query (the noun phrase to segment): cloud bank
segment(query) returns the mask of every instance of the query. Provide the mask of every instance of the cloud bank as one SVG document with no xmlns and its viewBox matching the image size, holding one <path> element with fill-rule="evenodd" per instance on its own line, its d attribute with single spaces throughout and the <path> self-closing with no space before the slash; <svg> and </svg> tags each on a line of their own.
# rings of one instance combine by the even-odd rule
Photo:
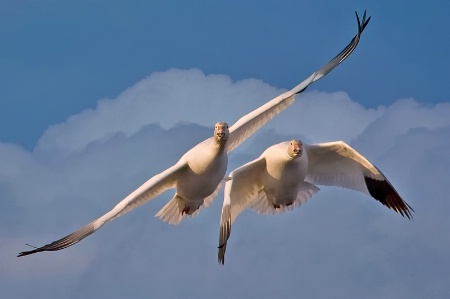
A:
<svg viewBox="0 0 450 299">
<path fill-rule="evenodd" d="M 172 69 L 146 77 L 113 99 L 101 99 L 95 109 L 86 110 L 72 116 L 63 123 L 50 126 L 31 153 L 14 144 L 0 144 L 0 191 L 2 195 L 0 259 L 0 285 L 4 296 L 43 298 L 55 297 L 76 298 L 109 297 L 114 298 L 152 296 L 173 298 L 180 297 L 299 297 L 321 297 L 400 298 L 449 297 L 450 265 L 448 227 L 450 164 L 450 102 L 428 106 L 411 99 L 400 99 L 391 105 L 367 109 L 343 92 L 325 93 L 313 89 L 299 96 L 293 106 L 279 115 L 230 156 L 229 171 L 260 154 L 268 145 L 295 137 L 311 143 L 345 139 L 383 171 L 408 203 L 415 209 L 414 221 L 408 221 L 362 194 L 346 190 L 325 187 L 305 205 L 291 212 L 276 216 L 263 216 L 247 211 L 236 221 L 228 247 L 225 268 L 216 263 L 218 234 L 222 194 L 218 196 L 211 207 L 176 227 L 170 226 L 152 217 L 174 193 L 169 192 L 111 223 L 78 244 L 59 252 L 39 254 L 19 259 L 15 257 L 18 252 L 27 249 L 24 244 L 42 245 L 61 237 L 103 214 L 148 178 L 173 164 L 190 147 L 211 135 L 215 121 L 235 122 L 239 117 L 284 91 L 252 78 L 234 83 L 227 75 L 206 75 L 197 69 L 184 70 Z"/>
</svg>

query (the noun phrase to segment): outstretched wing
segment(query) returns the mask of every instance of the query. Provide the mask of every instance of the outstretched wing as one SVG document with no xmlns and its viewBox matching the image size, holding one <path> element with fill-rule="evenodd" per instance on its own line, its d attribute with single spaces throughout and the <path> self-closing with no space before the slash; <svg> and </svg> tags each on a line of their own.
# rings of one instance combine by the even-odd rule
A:
<svg viewBox="0 0 450 299">
<path fill-rule="evenodd" d="M 227 244 L 231 231 L 231 225 L 239 214 L 247 207 L 251 204 L 252 200 L 256 198 L 261 187 L 261 181 L 260 176 L 266 164 L 265 159 L 262 156 L 242 166 L 231 172 L 229 176 L 231 179 L 227 181 L 225 185 L 224 196 L 220 226 L 218 259 L 219 263 L 224 264 L 224 258 Z"/>
<path fill-rule="evenodd" d="M 381 171 L 371 163 L 362 155 L 343 141 L 332 142 L 312 145 L 305 145 L 308 157 L 308 172 L 305 180 L 315 184 L 322 185 L 337 186 L 362 192 L 374 198 L 390 209 L 392 209 L 408 219 L 412 218 L 411 212 L 413 210 L 401 197 Z"/>
<path fill-rule="evenodd" d="M 100 228 L 107 222 L 116 218 L 149 201 L 168 189 L 175 187 L 177 178 L 179 175 L 187 166 L 187 165 L 182 158 L 178 163 L 164 171 L 154 176 L 120 202 L 109 212 L 78 230 L 56 241 L 30 251 L 26 251 L 19 253 L 18 257 L 45 251 L 57 251 L 71 246 L 85 238 Z"/>
<path fill-rule="evenodd" d="M 362 33 L 370 20 L 370 16 L 366 21 L 366 12 L 364 12 L 363 18 L 361 23 L 357 12 L 356 15 L 358 26 L 358 32 L 348 45 L 328 63 L 305 80 L 289 91 L 284 93 L 268 102 L 262 106 L 244 116 L 237 121 L 234 125 L 230 127 L 230 137 L 227 143 L 227 150 L 230 152 L 276 115 L 292 104 L 296 95 L 302 92 L 311 84 L 326 75 L 348 57 L 354 50 L 358 44 Z"/>
</svg>

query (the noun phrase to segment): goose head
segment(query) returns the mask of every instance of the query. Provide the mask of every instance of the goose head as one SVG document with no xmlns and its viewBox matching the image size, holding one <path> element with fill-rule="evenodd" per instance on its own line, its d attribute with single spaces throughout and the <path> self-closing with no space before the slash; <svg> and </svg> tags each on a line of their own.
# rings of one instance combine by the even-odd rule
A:
<svg viewBox="0 0 450 299">
<path fill-rule="evenodd" d="M 291 140 L 288 146 L 288 154 L 291 158 L 295 158 L 294 159 L 302 156 L 303 152 L 303 145 L 301 141 L 299 140 Z"/>
<path fill-rule="evenodd" d="M 229 136 L 229 127 L 227 123 L 223 122 L 217 122 L 215 125 L 214 135 L 214 139 L 216 143 L 222 146 L 224 146 L 228 140 Z"/>
</svg>

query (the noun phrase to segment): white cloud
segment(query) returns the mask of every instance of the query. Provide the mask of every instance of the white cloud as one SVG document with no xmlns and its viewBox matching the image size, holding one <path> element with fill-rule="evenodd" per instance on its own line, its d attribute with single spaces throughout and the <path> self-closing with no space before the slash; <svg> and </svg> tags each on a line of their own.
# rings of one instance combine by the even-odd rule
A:
<svg viewBox="0 0 450 299">
<path fill-rule="evenodd" d="M 410 130 L 418 128 L 435 129 L 450 126 L 450 103 L 442 103 L 430 106 L 419 103 L 413 99 L 402 99 L 387 107 L 384 114 L 374 121 L 366 128 L 366 132 L 359 137 L 356 143 L 368 145 L 367 151 L 372 155 L 383 154 L 385 151 L 394 146 L 398 138 L 404 135 Z M 419 144 L 422 141 L 416 140 Z"/>
<path fill-rule="evenodd" d="M 39 254 L 18 259 L 14 255 L 26 248 L 23 243 L 42 245 L 62 236 L 104 213 L 147 178 L 171 165 L 191 146 L 209 136 L 216 117 L 231 122 L 282 91 L 253 79 L 233 83 L 223 75 L 204 76 L 199 70 L 170 70 L 150 76 L 112 100 L 102 100 L 96 109 L 82 112 L 45 132 L 35 152 L 28 152 L 16 145 L 0 144 L 0 194 L 4 195 L 0 223 L 0 265 L 0 285 L 3 293 L 22 297 L 47 298 L 50 293 L 73 298 L 138 296 L 143 293 L 160 297 L 254 297 L 287 296 L 296 292 L 306 297 L 416 298 L 450 296 L 446 282 L 450 279 L 449 239 L 447 235 L 450 185 L 450 142 L 449 103 L 425 106 L 413 100 L 400 100 L 390 106 L 367 109 L 349 98 L 345 93 L 307 92 L 236 153 L 232 155 L 229 170 L 262 152 L 264 146 L 299 135 L 311 142 L 343 139 L 350 142 L 385 172 L 394 185 L 415 210 L 414 221 L 409 221 L 361 193 L 325 187 L 305 205 L 291 212 L 276 216 L 263 216 L 244 211 L 235 224 L 229 244 L 225 268 L 216 264 L 221 199 L 220 195 L 209 209 L 175 227 L 168 225 L 153 217 L 171 195 L 167 194 L 112 222 L 82 242 L 60 252 Z"/>
<path fill-rule="evenodd" d="M 259 105 L 282 92 L 258 80 L 250 79 L 233 83 L 229 77 L 224 75 L 211 75 L 205 76 L 199 69 L 184 70 L 172 69 L 165 72 L 153 74 L 139 82 L 119 95 L 116 99 L 101 99 L 95 109 L 89 109 L 70 117 L 65 123 L 51 126 L 43 135 L 37 146 L 37 151 L 53 151 L 67 153 L 84 149 L 91 142 L 108 138 L 117 133 L 124 133 L 126 137 L 132 135 L 148 124 L 158 124 L 167 129 L 180 122 L 190 122 L 211 127 L 218 121 L 235 122 L 240 116 L 240 111 L 251 111 Z"/>
<path fill-rule="evenodd" d="M 290 109 L 286 111 L 283 115 L 274 121 L 273 126 L 278 132 L 284 132 L 287 134 L 304 134 L 309 140 L 309 142 L 322 142 L 332 140 L 343 140 L 350 141 L 360 135 L 367 126 L 384 113 L 385 108 L 381 107 L 374 109 L 367 109 L 358 103 L 351 100 L 347 93 L 343 92 L 338 92 L 330 93 L 315 91 L 310 91 L 298 96 L 296 101 Z"/>
</svg>

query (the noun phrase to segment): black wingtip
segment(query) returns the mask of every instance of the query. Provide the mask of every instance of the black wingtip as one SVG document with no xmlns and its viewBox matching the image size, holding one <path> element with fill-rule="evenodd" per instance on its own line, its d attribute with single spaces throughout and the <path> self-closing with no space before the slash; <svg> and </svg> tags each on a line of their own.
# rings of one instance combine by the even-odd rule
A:
<svg viewBox="0 0 450 299">
<path fill-rule="evenodd" d="M 371 16 L 368 17 L 366 21 L 366 15 L 367 11 L 365 10 L 362 18 L 362 22 L 361 22 L 358 14 L 356 10 L 355 12 L 356 16 L 358 25 L 358 33 L 361 34 L 364 30 L 367 25 L 371 19 Z"/>
<path fill-rule="evenodd" d="M 18 257 L 20 257 L 29 255 L 43 251 L 46 251 L 38 248 L 37 249 L 29 251 L 20 252 L 17 256 Z"/>
<path fill-rule="evenodd" d="M 229 205 L 225 205 L 222 209 L 221 223 L 220 228 L 219 238 L 218 255 L 218 260 L 219 264 L 224 265 L 224 262 L 227 242 L 230 236 L 231 230 L 231 206 Z"/>
<path fill-rule="evenodd" d="M 319 70 L 314 73 L 311 77 L 312 78 L 309 84 L 302 89 L 303 90 L 296 92 L 299 93 L 306 89 L 310 84 L 318 80 L 327 74 L 348 57 L 355 49 L 359 43 L 362 33 L 370 20 L 370 16 L 366 21 L 366 12 L 364 13 L 362 23 L 357 12 L 355 12 L 358 26 L 358 30 L 356 34 L 352 39 L 348 45 L 337 55 Z"/>
<path fill-rule="evenodd" d="M 30 246 L 36 249 L 33 250 L 20 252 L 18 256 L 19 257 L 36 253 L 46 251 L 56 251 L 64 249 L 73 245 L 77 243 L 94 232 L 96 229 L 94 226 L 95 221 L 86 225 L 77 231 L 66 236 L 58 240 L 51 243 L 38 248 L 34 246 L 28 244 L 26 245 Z"/>
<path fill-rule="evenodd" d="M 356 19 L 357 17 L 357 22 L 360 28 L 360 23 L 361 25 L 360 20 L 357 10 L 356 12 L 355 10 Z M 364 14 L 365 16 L 365 13 Z"/>
<path fill-rule="evenodd" d="M 223 244 L 223 246 L 219 248 L 218 257 L 218 262 L 220 265 L 224 265 L 225 255 L 226 248 L 226 244 L 227 243 Z"/>
<path fill-rule="evenodd" d="M 387 179 L 383 180 L 378 180 L 367 177 L 364 177 L 367 188 L 371 196 L 378 201 L 390 209 L 391 209 L 410 220 L 413 220 L 412 212 L 414 212 L 410 205 L 409 205 L 403 200 L 395 189 L 392 185 Z"/>
</svg>

